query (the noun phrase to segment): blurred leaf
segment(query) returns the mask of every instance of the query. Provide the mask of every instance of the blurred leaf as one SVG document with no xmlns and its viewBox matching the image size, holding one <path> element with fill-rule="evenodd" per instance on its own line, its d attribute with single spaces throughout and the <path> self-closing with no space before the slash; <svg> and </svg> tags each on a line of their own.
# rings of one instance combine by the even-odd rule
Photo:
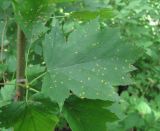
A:
<svg viewBox="0 0 160 131">
<path fill-rule="evenodd" d="M 36 102 L 31 102 L 27 103 L 23 102 L 15 102 L 13 103 L 8 105 L 1 108 L 0 117 L 0 127 L 4 127 L 8 128 L 10 127 L 14 127 L 14 131 L 38 131 L 36 130 L 43 131 L 49 131 L 53 130 L 55 126 L 58 121 L 58 119 L 54 114 L 47 106 L 47 103 L 45 103 L 46 105 L 42 105 L 42 103 Z M 55 108 L 53 107 L 52 107 L 53 109 Z"/>
<path fill-rule="evenodd" d="M 81 99 L 73 97 L 73 98 L 71 97 L 70 99 L 65 102 L 63 111 L 64 115 L 70 126 L 73 131 L 89 131 L 87 130 L 94 131 L 107 131 L 106 123 L 115 121 L 117 119 L 116 115 L 108 110 L 107 109 L 108 106 L 112 104 L 112 102 L 108 101 L 93 100 L 85 99 Z"/>
<path fill-rule="evenodd" d="M 94 11 L 90 11 L 88 10 L 84 11 L 74 12 L 70 14 L 71 16 L 72 17 L 79 20 L 91 20 L 96 18 L 99 17 L 99 18 L 104 20 L 105 19 L 109 19 L 114 17 L 114 11 L 111 9 L 99 9 L 101 10 Z"/>
<path fill-rule="evenodd" d="M 9 103 L 13 100 L 15 93 L 15 80 L 8 83 L 12 84 L 10 85 L 5 85 L 5 86 L 1 88 L 0 93 L 0 107 L 1 107 Z"/>
<path fill-rule="evenodd" d="M 39 74 L 44 72 L 45 71 L 45 67 L 42 66 L 38 64 L 36 65 L 29 65 L 27 68 L 27 76 L 31 77 L 34 76 L 38 75 Z"/>
</svg>

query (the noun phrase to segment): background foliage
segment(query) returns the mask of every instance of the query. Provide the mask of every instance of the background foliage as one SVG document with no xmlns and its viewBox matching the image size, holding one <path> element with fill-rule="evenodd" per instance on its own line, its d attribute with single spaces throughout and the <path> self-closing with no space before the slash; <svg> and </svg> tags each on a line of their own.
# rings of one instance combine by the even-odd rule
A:
<svg viewBox="0 0 160 131">
<path fill-rule="evenodd" d="M 160 125 L 160 63 L 159 57 L 160 53 L 160 40 L 159 35 L 160 31 L 159 26 L 160 4 L 158 0 L 62 0 L 41 0 L 37 1 L 29 0 L 0 0 L 0 42 L 1 46 L 0 55 L 0 81 L 1 85 L 0 96 L 0 126 L 2 131 L 14 129 L 16 131 L 38 131 L 59 130 L 88 131 L 126 131 L 130 130 L 141 131 L 160 131 Z M 25 75 L 28 82 L 24 89 L 29 90 L 24 101 L 14 102 L 16 74 L 16 47 L 17 23 L 24 32 L 27 40 L 26 54 L 26 66 Z M 46 125 L 45 129 L 43 125 Z"/>
</svg>

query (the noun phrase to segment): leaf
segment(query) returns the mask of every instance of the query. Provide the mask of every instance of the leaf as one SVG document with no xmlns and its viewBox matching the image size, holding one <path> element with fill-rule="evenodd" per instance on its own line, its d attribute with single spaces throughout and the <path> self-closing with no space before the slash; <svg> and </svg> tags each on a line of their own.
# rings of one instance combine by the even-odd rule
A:
<svg viewBox="0 0 160 131">
<path fill-rule="evenodd" d="M 4 106 L 10 103 L 11 101 L 12 100 L 13 100 L 15 93 L 15 84 L 14 86 L 15 82 L 16 81 L 12 81 L 9 83 L 14 85 L 5 85 L 5 86 L 1 88 L 0 93 L 0 107 Z"/>
<path fill-rule="evenodd" d="M 6 10 L 10 7 L 11 3 L 11 0 L 6 0 L 8 1 L 4 0 L 1 0 L 0 3 L 0 8 L 4 9 L 2 10 Z"/>
<path fill-rule="evenodd" d="M 73 98 L 71 97 L 70 99 L 65 102 L 63 111 L 65 119 L 67 120 L 70 126 L 73 131 L 106 131 L 106 123 L 108 122 L 112 122 L 116 120 L 118 120 L 117 119 L 116 115 L 109 111 L 107 108 L 109 106 L 113 103 L 109 101 L 92 100 L 86 99 L 80 99 L 73 97 Z"/>
<path fill-rule="evenodd" d="M 52 131 L 58 121 L 58 119 L 57 117 L 52 110 L 47 107 L 47 105 L 45 105 L 39 102 L 27 102 L 29 103 L 21 102 L 15 102 L 13 103 L 8 105 L 1 108 L 0 117 L 0 127 L 6 127 L 4 128 L 14 127 L 14 131 Z M 55 108 L 53 107 L 52 107 L 53 109 Z M 46 102 L 45 104 L 47 104 Z"/>
<path fill-rule="evenodd" d="M 44 59 L 46 63 L 47 69 L 51 79 L 51 85 L 46 86 L 42 88 L 42 92 L 48 97 L 53 98 L 52 95 L 56 95 L 55 90 L 60 90 L 56 92 L 61 92 L 61 95 L 59 97 L 64 95 L 62 88 L 68 89 L 68 92 L 72 91 L 72 93 L 82 98 L 109 100 L 113 101 L 118 99 L 117 95 L 114 91 L 113 86 L 121 85 L 125 85 L 131 83 L 130 77 L 126 74 L 134 69 L 131 65 L 138 56 L 139 50 L 134 46 L 129 44 L 125 44 L 119 37 L 119 29 L 111 29 L 109 28 L 101 30 L 98 21 L 94 20 L 76 29 L 75 31 L 71 33 L 66 43 L 64 36 L 59 25 L 57 24 L 55 25 L 50 33 L 46 35 L 43 45 Z M 68 96 L 66 94 L 65 98 Z"/>
<path fill-rule="evenodd" d="M 45 24 L 48 19 L 53 12 L 51 12 L 51 8 L 53 8 L 53 4 L 51 0 L 41 0 L 37 1 L 27 0 L 13 0 L 13 1 L 15 16 L 16 19 L 18 24 L 20 25 L 21 29 L 25 32 L 26 36 L 27 37 L 29 41 L 33 42 L 37 39 L 49 29 L 45 26 Z"/>
<path fill-rule="evenodd" d="M 57 102 L 59 105 L 61 109 L 63 105 L 66 98 L 68 98 L 70 94 L 68 89 L 63 86 L 59 86 L 59 87 L 57 86 L 53 87 L 53 84 L 52 79 L 49 73 L 44 77 L 43 81 L 42 90 L 42 91 L 45 96 L 50 96 L 51 100 Z"/>
<path fill-rule="evenodd" d="M 7 66 L 7 70 L 10 72 L 16 72 L 16 56 L 12 55 L 10 56 L 6 59 Z"/>
<path fill-rule="evenodd" d="M 41 73 L 45 71 L 45 67 L 42 66 L 38 64 L 36 65 L 29 65 L 27 69 L 27 76 L 31 76 L 29 77 L 33 76 L 37 76 L 36 75 Z"/>
<path fill-rule="evenodd" d="M 109 9 L 105 8 L 107 9 L 102 9 L 94 11 L 86 10 L 87 11 L 82 11 L 72 12 L 70 15 L 70 16 L 79 20 L 88 20 L 86 21 L 94 19 L 98 17 L 101 19 L 109 19 L 113 17 L 114 15 L 114 14 L 113 10 Z"/>
<path fill-rule="evenodd" d="M 1 35 L 0 40 L 0 46 L 2 43 L 2 37 L 3 39 L 3 45 L 6 45 L 6 42 L 4 41 L 8 40 L 6 38 L 6 28 L 5 30 L 6 26 L 6 22 L 1 20 L 0 25 L 0 37 Z"/>
<path fill-rule="evenodd" d="M 45 25 L 47 21 L 51 16 L 54 12 L 55 8 L 55 4 L 58 3 L 68 2 L 72 2 L 74 0 L 40 0 L 36 1 L 30 0 L 13 0 L 14 10 L 16 19 L 19 24 L 21 28 L 25 33 L 29 41 L 33 42 L 43 35 L 44 33 L 48 31 L 48 29 Z"/>
<path fill-rule="evenodd" d="M 89 9 L 95 10 L 96 9 L 102 8 L 106 8 L 109 4 L 110 1 L 108 0 L 83 0 L 84 4 L 85 7 Z"/>
</svg>

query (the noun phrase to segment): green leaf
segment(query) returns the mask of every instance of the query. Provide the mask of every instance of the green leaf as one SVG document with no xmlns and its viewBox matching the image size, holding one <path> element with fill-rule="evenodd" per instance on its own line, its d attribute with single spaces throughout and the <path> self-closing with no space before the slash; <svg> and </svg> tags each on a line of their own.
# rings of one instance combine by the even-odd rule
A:
<svg viewBox="0 0 160 131">
<path fill-rule="evenodd" d="M 31 77 L 32 76 L 36 76 L 36 75 L 41 73 L 45 71 L 45 67 L 42 66 L 38 64 L 36 65 L 29 65 L 27 69 L 27 76 Z"/>
<path fill-rule="evenodd" d="M 11 101 L 12 100 L 13 100 L 15 93 L 15 81 L 10 81 L 12 82 L 8 82 L 12 85 L 5 85 L 5 86 L 1 88 L 0 93 L 0 107 L 4 106 L 10 103 Z"/>
<path fill-rule="evenodd" d="M 68 2 L 72 2 L 74 0 L 40 0 L 36 1 L 30 0 L 13 0 L 13 3 L 15 15 L 16 19 L 19 24 L 21 28 L 25 33 L 29 41 L 33 42 L 43 35 L 44 33 L 48 31 L 48 29 L 45 25 L 47 21 L 51 16 L 53 13 L 54 15 L 55 8 L 55 4 L 58 3 Z"/>
<path fill-rule="evenodd" d="M 110 1 L 108 0 L 82 0 L 84 3 L 85 8 L 94 10 L 97 9 L 102 8 L 106 8 L 109 4 Z"/>
<path fill-rule="evenodd" d="M 70 34 L 67 43 L 65 40 L 63 34 L 59 25 L 57 24 L 55 25 L 50 33 L 46 35 L 45 40 L 43 44 L 44 52 L 44 57 L 48 71 L 50 75 L 51 79 L 51 84 L 42 88 L 42 92 L 47 96 L 53 98 L 52 95 L 56 95 L 55 90 L 60 90 L 56 92 L 61 92 L 61 95 L 56 97 L 64 96 L 62 88 L 70 92 L 70 90 L 76 95 L 82 98 L 96 99 L 107 100 L 117 100 L 117 95 L 114 91 L 113 86 L 121 85 L 125 85 L 131 83 L 131 81 L 127 73 L 134 69 L 131 64 L 137 57 L 139 50 L 134 46 L 129 44 L 125 44 L 119 37 L 119 30 L 110 28 L 102 30 L 100 28 L 97 19 L 80 27 Z M 66 94 L 63 99 L 67 97 Z"/>
<path fill-rule="evenodd" d="M 43 80 L 42 91 L 45 96 L 50 96 L 51 100 L 57 102 L 59 105 L 61 109 L 63 105 L 66 98 L 68 98 L 70 94 L 69 95 L 69 90 L 63 86 L 54 86 L 53 88 L 53 84 L 52 79 L 49 73 L 47 74 L 46 75 Z"/>
<path fill-rule="evenodd" d="M 0 72 L 1 76 L 3 72 L 4 73 L 6 70 L 6 64 L 0 64 Z"/>
<path fill-rule="evenodd" d="M 2 37 L 3 39 L 3 45 L 6 45 L 6 39 L 7 41 L 6 36 L 6 22 L 1 20 L 0 23 L 0 37 L 1 35 L 0 40 L 0 46 L 2 43 Z"/>
<path fill-rule="evenodd" d="M 10 56 L 6 59 L 7 66 L 7 70 L 10 72 L 16 72 L 16 56 L 12 55 Z"/>
<path fill-rule="evenodd" d="M 113 17 L 114 15 L 114 14 L 113 10 L 109 9 L 105 9 L 107 8 L 103 9 L 102 9 L 94 11 L 90 11 L 88 10 L 84 11 L 74 12 L 69 15 L 72 15 L 70 16 L 79 20 L 90 20 L 94 19 L 98 17 L 101 19 L 109 19 Z"/>
<path fill-rule="evenodd" d="M 9 0 L 5 1 L 7 0 L 1 0 L 0 3 L 0 8 L 3 8 L 1 9 L 6 10 L 8 7 L 9 9 L 9 7 L 11 4 L 11 0 Z"/>
<path fill-rule="evenodd" d="M 106 127 L 107 122 L 112 122 L 116 120 L 117 120 L 117 116 L 108 110 L 106 109 L 113 103 L 109 101 L 92 100 L 86 99 L 80 99 L 73 97 L 73 98 L 71 97 L 70 99 L 65 102 L 63 111 L 65 119 L 67 120 L 70 126 L 73 131 L 105 131 L 107 130 Z"/>
<path fill-rule="evenodd" d="M 15 17 L 21 28 L 25 33 L 29 41 L 33 42 L 47 31 L 48 29 L 45 25 L 46 22 L 53 12 L 50 10 L 54 7 L 53 6 L 52 0 L 41 0 L 37 1 L 29 0 L 13 0 L 14 9 L 15 15 Z"/>
<path fill-rule="evenodd" d="M 32 102 L 32 101 L 27 103 L 23 102 L 15 102 L 1 108 L 0 117 L 0 127 L 6 127 L 4 128 L 14 127 L 14 131 L 52 131 L 58 121 L 58 119 L 54 112 L 51 109 L 47 107 L 47 102 L 45 106 L 43 102 L 43 104 L 39 102 Z M 51 108 L 54 110 L 54 107 Z"/>
</svg>

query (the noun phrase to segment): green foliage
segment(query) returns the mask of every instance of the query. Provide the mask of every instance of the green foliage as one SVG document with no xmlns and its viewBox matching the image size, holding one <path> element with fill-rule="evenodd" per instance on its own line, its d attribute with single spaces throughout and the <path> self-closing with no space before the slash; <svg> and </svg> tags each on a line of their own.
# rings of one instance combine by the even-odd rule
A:
<svg viewBox="0 0 160 131">
<path fill-rule="evenodd" d="M 122 85 L 127 84 L 131 82 L 129 78 L 126 74 L 134 69 L 131 65 L 135 58 L 135 54 L 137 54 L 139 50 L 135 47 L 124 43 L 120 40 L 118 30 L 112 29 L 100 30 L 99 24 L 97 20 L 91 22 L 79 27 L 69 35 L 66 42 L 62 32 L 58 24 L 55 24 L 50 34 L 46 35 L 44 43 L 44 57 L 49 75 L 45 80 L 44 83 L 48 83 L 43 86 L 42 91 L 45 95 L 50 97 L 54 100 L 58 101 L 62 105 L 65 98 L 67 98 L 69 94 L 70 90 L 76 95 L 82 98 L 96 99 L 107 100 L 116 100 L 117 96 L 114 92 L 113 85 Z M 125 55 L 124 52 L 126 49 L 129 53 L 130 51 L 130 55 Z M 59 99 L 60 96 L 63 96 L 63 98 Z"/>
<path fill-rule="evenodd" d="M 97 18 L 98 17 L 102 19 L 109 19 L 113 17 L 114 15 L 114 14 L 113 10 L 109 9 L 104 9 L 106 8 L 95 11 L 88 11 L 90 10 L 75 12 L 71 13 L 71 17 L 72 17 L 79 20 L 85 20 L 85 21 Z"/>
<path fill-rule="evenodd" d="M 92 100 L 80 99 L 73 97 L 72 97 L 68 100 L 67 100 L 64 106 L 63 112 L 66 119 L 71 127 L 73 131 L 94 131 L 92 130 L 102 131 L 100 130 L 106 131 L 106 123 L 108 122 L 112 122 L 116 120 L 118 120 L 117 119 L 116 115 L 107 109 L 112 103 L 109 101 Z"/>
<path fill-rule="evenodd" d="M 1 108 L 0 117 L 1 124 L 0 125 L 2 127 L 6 127 L 6 128 L 10 127 L 14 127 L 14 130 L 17 131 L 23 130 L 26 131 L 36 131 L 38 130 L 43 131 L 50 130 L 54 129 L 55 126 L 58 121 L 58 119 L 54 114 L 54 107 L 50 108 L 48 108 L 52 105 L 49 105 L 47 106 L 47 103 L 34 102 L 32 101 L 28 103 L 22 102 L 15 102 Z M 46 105 L 44 105 L 45 103 Z"/>
<path fill-rule="evenodd" d="M 0 47 L 1 45 L 0 55 L 0 130 L 5 131 L 15 130 L 16 131 L 47 131 L 69 129 L 76 131 L 124 131 L 133 130 L 156 131 L 160 130 L 159 121 L 160 123 L 160 99 L 159 94 L 160 88 L 159 51 L 160 47 L 159 30 L 159 18 L 160 6 L 157 0 L 150 1 L 134 0 L 40 0 L 36 1 L 32 0 L 0 0 Z M 23 100 L 14 102 L 15 96 L 20 95 L 16 93 L 16 66 L 17 58 L 16 53 L 17 31 L 17 23 L 25 34 L 26 40 L 26 51 L 24 52 L 26 57 L 26 64 L 25 75 L 26 83 L 18 85 L 26 92 Z M 123 91 L 124 86 L 127 89 Z"/>
<path fill-rule="evenodd" d="M 10 103 L 12 102 L 10 101 L 12 101 L 15 94 L 15 86 L 14 88 L 15 81 L 12 81 L 10 84 L 12 85 L 5 85 L 0 91 L 0 107 L 1 107 Z"/>
</svg>

